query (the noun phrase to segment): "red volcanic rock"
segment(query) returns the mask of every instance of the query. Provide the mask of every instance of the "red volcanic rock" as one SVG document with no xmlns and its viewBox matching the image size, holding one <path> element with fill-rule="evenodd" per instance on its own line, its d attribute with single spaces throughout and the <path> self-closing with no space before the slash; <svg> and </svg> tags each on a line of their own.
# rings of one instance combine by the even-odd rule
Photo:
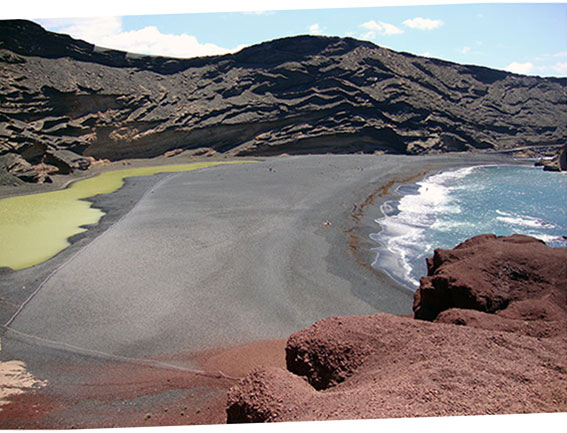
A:
<svg viewBox="0 0 567 433">
<path fill-rule="evenodd" d="M 474 310 L 454 309 L 446 310 L 439 314 L 435 321 L 437 323 L 444 323 L 462 325 L 491 330 L 518 333 L 532 337 L 545 338 L 559 336 L 567 334 L 567 318 L 564 311 L 561 315 L 553 320 L 524 320 L 513 318 L 509 318 L 504 315 L 486 313 Z"/>
<path fill-rule="evenodd" d="M 386 314 L 328 318 L 292 335 L 288 340 L 286 348 L 287 370 L 272 368 L 257 369 L 229 391 L 227 405 L 227 422 L 302 421 L 313 420 L 556 412 L 565 412 L 567 406 L 567 249 L 549 248 L 542 242 L 526 236 L 497 237 L 493 235 L 481 235 L 464 242 L 452 250 L 437 250 L 428 263 L 428 276 L 423 278 L 414 301 L 415 318 L 436 319 L 434 323 Z"/>
<path fill-rule="evenodd" d="M 514 235 L 507 237 L 498 237 L 494 235 L 479 235 L 464 242 L 451 250 L 436 249 L 432 258 L 427 259 L 428 276 L 421 278 L 420 285 L 414 296 L 414 318 L 434 321 L 441 312 L 453 308 L 481 311 L 487 313 L 495 313 L 509 319 L 530 320 L 543 314 L 542 320 L 565 318 L 567 301 L 567 248 L 549 248 L 544 242 L 528 236 Z"/>
<path fill-rule="evenodd" d="M 228 423 L 248 423 L 272 421 L 278 421 L 278 413 L 302 410 L 301 406 L 304 401 L 312 397 L 314 390 L 303 378 L 293 375 L 283 369 L 272 367 L 263 367 L 255 370 L 242 380 L 238 386 L 230 389 L 228 393 L 227 417 Z"/>
<path fill-rule="evenodd" d="M 366 334 L 360 329 L 354 329 L 348 326 L 344 326 L 344 318 L 336 317 L 323 322 L 318 322 L 311 326 L 292 335 L 288 340 L 286 348 L 286 366 L 289 371 L 301 376 L 305 376 L 311 385 L 316 389 L 324 389 L 343 381 L 348 377 L 359 367 L 370 351 L 369 344 L 373 335 L 373 329 Z"/>
<path fill-rule="evenodd" d="M 510 332 L 498 332 L 470 327 L 428 322 L 384 314 L 375 315 L 332 318 L 322 320 L 308 329 L 292 335 L 287 346 L 288 368 L 305 373 L 305 379 L 278 368 L 256 370 L 231 389 L 228 395 L 227 422 L 289 421 L 494 414 L 567 411 L 567 337 L 535 338 Z M 342 350 L 337 365 L 342 373 L 323 389 L 318 378 L 325 377 L 330 366 L 335 364 L 333 349 L 350 347 L 355 361 L 350 363 Z M 309 382 L 317 384 L 319 390 L 311 386 Z"/>
</svg>

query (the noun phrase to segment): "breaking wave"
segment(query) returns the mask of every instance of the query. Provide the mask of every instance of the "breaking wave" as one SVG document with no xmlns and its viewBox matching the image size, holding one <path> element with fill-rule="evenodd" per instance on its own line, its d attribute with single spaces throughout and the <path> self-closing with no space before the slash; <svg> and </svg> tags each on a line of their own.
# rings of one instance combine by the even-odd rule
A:
<svg viewBox="0 0 567 433">
<path fill-rule="evenodd" d="M 566 246 L 567 216 L 564 205 L 567 188 L 567 177 L 524 166 L 475 166 L 435 174 L 413 185 L 401 185 L 397 190 L 399 198 L 385 202 L 381 207 L 382 217 L 376 220 L 382 230 L 370 236 L 380 246 L 374 250 L 377 255 L 373 265 L 389 273 L 393 278 L 415 290 L 419 285 L 419 278 L 426 274 L 425 258 L 431 256 L 434 248 L 451 248 L 468 238 L 483 233 L 494 233 L 498 235 L 521 233 L 539 238 L 551 246 Z"/>
</svg>

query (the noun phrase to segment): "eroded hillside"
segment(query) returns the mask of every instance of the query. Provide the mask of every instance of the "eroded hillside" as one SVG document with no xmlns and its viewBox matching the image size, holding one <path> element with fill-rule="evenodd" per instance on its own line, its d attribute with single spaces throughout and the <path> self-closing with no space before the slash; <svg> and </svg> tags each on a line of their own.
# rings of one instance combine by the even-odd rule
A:
<svg viewBox="0 0 567 433">
<path fill-rule="evenodd" d="M 172 150 L 209 148 L 233 156 L 320 153 L 386 152 L 415 154 L 435 152 L 504 149 L 520 146 L 562 144 L 567 136 L 566 79 L 528 77 L 475 66 L 467 66 L 396 52 L 350 38 L 300 36 L 271 41 L 244 49 L 236 54 L 190 59 L 175 59 L 137 55 L 95 47 L 88 43 L 44 30 L 34 22 L 0 21 L 0 164 L 2 181 L 43 181 L 52 173 L 87 168 L 94 160 L 157 156 Z"/>
</svg>

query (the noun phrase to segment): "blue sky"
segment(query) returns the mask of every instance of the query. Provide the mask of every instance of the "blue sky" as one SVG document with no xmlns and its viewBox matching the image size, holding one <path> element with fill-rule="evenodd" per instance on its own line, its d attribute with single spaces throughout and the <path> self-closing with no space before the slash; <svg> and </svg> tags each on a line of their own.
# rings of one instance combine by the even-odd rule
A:
<svg viewBox="0 0 567 433">
<path fill-rule="evenodd" d="M 245 46 L 277 38 L 301 34 L 318 34 L 334 36 L 349 36 L 370 41 L 392 49 L 468 64 L 476 64 L 526 74 L 548 76 L 567 76 L 567 3 L 503 4 L 490 3 L 486 4 L 470 4 L 295 10 L 284 10 L 255 12 L 231 12 L 125 16 L 116 16 L 34 20 L 50 30 L 63 32 L 102 46 L 149 54 L 188 57 L 232 52 Z"/>
</svg>

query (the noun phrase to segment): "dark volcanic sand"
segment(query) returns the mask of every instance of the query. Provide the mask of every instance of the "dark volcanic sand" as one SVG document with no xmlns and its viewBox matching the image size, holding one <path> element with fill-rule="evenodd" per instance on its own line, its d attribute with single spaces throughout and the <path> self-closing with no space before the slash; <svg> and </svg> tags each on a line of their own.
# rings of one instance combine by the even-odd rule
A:
<svg viewBox="0 0 567 433">
<path fill-rule="evenodd" d="M 369 234 L 378 229 L 373 220 L 379 216 L 379 206 L 390 191 L 388 187 L 431 171 L 486 162 L 511 162 L 495 156 L 453 155 L 436 157 L 372 156 L 315 156 L 276 158 L 253 164 L 210 168 L 196 172 L 131 180 L 119 192 L 93 200 L 110 215 L 67 250 L 35 268 L 0 275 L 3 321 L 40 282 L 63 263 L 12 324 L 13 329 L 54 341 L 51 348 L 7 330 L 2 337 L 0 360 L 22 359 L 36 378 L 49 381 L 46 387 L 18 398 L 18 404 L 3 409 L 1 426 L 26 426 L 13 408 L 32 407 L 29 398 L 40 399 L 45 415 L 34 419 L 35 426 L 116 425 L 176 424 L 169 415 L 158 415 L 156 410 L 182 402 L 193 408 L 210 405 L 212 415 L 208 418 L 200 412 L 183 419 L 182 424 L 224 422 L 225 393 L 234 381 L 120 362 L 118 356 L 168 360 L 189 369 L 232 370 L 234 376 L 243 376 L 248 365 L 257 365 L 250 354 L 268 354 L 260 365 L 272 366 L 282 363 L 273 344 L 255 346 L 239 353 L 240 360 L 228 369 L 226 360 L 234 356 L 211 355 L 216 348 L 282 338 L 324 317 L 347 314 L 367 314 L 379 311 L 401 314 L 411 313 L 411 293 L 368 265 L 375 259 Z M 120 392 L 107 393 L 104 388 L 115 381 Z M 82 348 L 101 351 L 98 357 L 82 353 Z M 91 389 L 100 389 L 105 398 L 97 398 Z M 71 350 L 61 344 L 72 344 L 80 349 Z M 205 360 L 195 356 L 207 349 Z M 168 385 L 167 378 L 183 385 Z M 70 410 L 75 401 L 80 409 Z M 353 202 L 359 205 L 353 213 Z"/>
</svg>

